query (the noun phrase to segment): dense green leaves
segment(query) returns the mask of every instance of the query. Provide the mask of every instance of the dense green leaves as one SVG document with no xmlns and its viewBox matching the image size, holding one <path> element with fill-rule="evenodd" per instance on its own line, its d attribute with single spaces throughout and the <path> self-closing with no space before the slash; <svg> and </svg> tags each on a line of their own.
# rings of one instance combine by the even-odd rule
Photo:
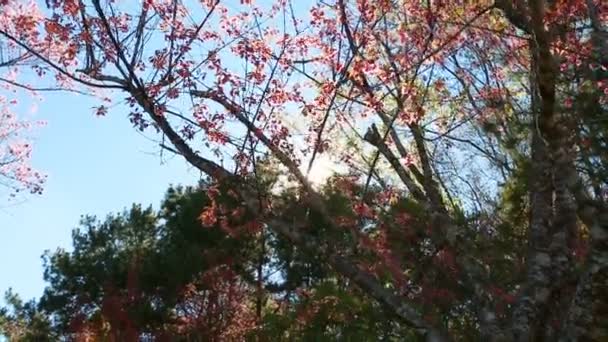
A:
<svg viewBox="0 0 608 342">
<path fill-rule="evenodd" d="M 73 230 L 73 250 L 47 251 L 44 255 L 46 290 L 38 303 L 30 302 L 28 311 L 17 305 L 14 310 L 27 312 L 18 317 L 6 316 L 7 327 L 17 326 L 24 331 L 40 332 L 38 315 L 46 325 L 46 333 L 72 338 L 86 335 L 125 338 L 136 335 L 165 336 L 213 340 L 232 330 L 234 337 L 257 339 L 335 340 L 377 339 L 398 340 L 413 333 L 407 327 L 394 321 L 390 313 L 328 267 L 324 256 L 298 247 L 267 229 L 246 232 L 223 229 L 221 225 L 205 226 L 201 221 L 200 213 L 213 204 L 209 194 L 218 201 L 229 195 L 213 186 L 195 187 L 170 187 L 158 211 L 137 205 L 117 214 L 111 214 L 103 220 L 88 216 L 82 217 L 79 228 Z M 377 241 L 387 234 L 391 249 L 405 251 L 393 258 L 404 265 L 425 254 L 424 247 L 415 245 L 425 236 L 424 215 L 416 203 L 399 195 L 384 208 L 381 215 L 361 217 L 344 191 L 345 187 L 358 194 L 363 190 L 342 177 L 329 179 L 324 188 L 324 200 L 332 214 L 346 222 L 354 220 L 362 223 L 362 231 L 328 231 L 312 209 L 298 203 L 297 194 L 286 188 L 275 194 L 275 203 L 285 203 L 275 208 L 275 215 L 301 220 L 308 216 L 312 224 L 309 228 L 310 235 L 322 241 L 332 241 L 332 248 L 358 257 L 363 267 L 370 267 L 389 286 L 393 286 L 401 271 L 384 265 L 385 259 L 374 250 Z M 430 276 L 431 268 L 424 274 L 409 268 L 404 271 L 415 283 Z M 371 189 L 368 194 L 372 205 L 380 189 Z M 363 233 L 370 237 L 364 243 L 356 236 Z M 394 219 L 408 211 L 407 218 Z"/>
<path fill-rule="evenodd" d="M 10 339 L 10 341 L 37 342 L 52 341 L 56 338 L 56 334 L 51 326 L 51 322 L 48 315 L 37 307 L 37 303 L 34 300 L 24 303 L 20 297 L 9 289 L 5 294 L 4 300 L 8 306 L 0 309 L 0 334 Z"/>
</svg>

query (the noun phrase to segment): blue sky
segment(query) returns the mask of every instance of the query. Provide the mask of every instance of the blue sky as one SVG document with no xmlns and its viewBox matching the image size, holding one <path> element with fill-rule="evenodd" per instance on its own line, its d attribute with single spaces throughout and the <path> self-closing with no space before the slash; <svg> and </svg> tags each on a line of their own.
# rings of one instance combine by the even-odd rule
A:
<svg viewBox="0 0 608 342">
<path fill-rule="evenodd" d="M 48 174 L 48 182 L 42 195 L 26 197 L 26 201 L 15 205 L 5 200 L 0 205 L 0 289 L 2 293 L 10 286 L 25 299 L 40 296 L 44 288 L 41 254 L 47 249 L 53 250 L 58 247 L 71 247 L 71 229 L 77 226 L 80 216 L 86 214 L 93 214 L 103 217 L 110 212 L 119 211 L 135 202 L 158 205 L 169 184 L 195 184 L 200 174 L 178 157 L 167 156 L 163 165 L 154 142 L 137 133 L 131 126 L 126 116 L 128 111 L 115 108 L 105 117 L 96 117 L 91 108 L 97 102 L 84 96 L 64 93 L 46 93 L 34 118 L 48 121 L 48 125 L 37 130 L 35 134 L 34 166 Z"/>
</svg>

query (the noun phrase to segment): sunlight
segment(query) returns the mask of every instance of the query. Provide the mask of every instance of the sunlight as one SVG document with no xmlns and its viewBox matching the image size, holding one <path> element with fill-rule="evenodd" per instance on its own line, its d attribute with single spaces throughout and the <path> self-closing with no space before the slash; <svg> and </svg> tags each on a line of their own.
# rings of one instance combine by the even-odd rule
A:
<svg viewBox="0 0 608 342">
<path fill-rule="evenodd" d="M 313 166 L 310 172 L 307 177 L 314 187 L 319 187 L 324 184 L 327 180 L 329 178 L 338 171 L 338 165 L 332 161 L 330 157 L 326 155 L 318 155 L 315 159 Z M 305 175 L 308 167 L 308 161 L 302 164 L 300 168 Z"/>
</svg>

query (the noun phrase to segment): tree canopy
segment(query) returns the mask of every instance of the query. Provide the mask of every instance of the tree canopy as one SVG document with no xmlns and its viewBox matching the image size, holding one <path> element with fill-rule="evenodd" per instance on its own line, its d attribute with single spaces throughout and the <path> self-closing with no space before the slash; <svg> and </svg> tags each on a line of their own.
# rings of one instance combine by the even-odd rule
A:
<svg viewBox="0 0 608 342">
<path fill-rule="evenodd" d="M 14 55 L 23 56 L 9 66 L 14 78 L 6 86 L 37 90 L 20 80 L 20 74 L 36 72 L 43 87 L 99 97 L 95 115 L 111 115 L 123 109 L 136 129 L 157 138 L 159 151 L 174 153 L 207 176 L 206 202 L 193 209 L 204 227 L 215 227 L 225 235 L 212 248 L 228 254 L 241 243 L 264 240 L 255 247 L 274 251 L 267 262 L 258 263 L 257 308 L 253 323 L 259 333 L 262 296 L 273 290 L 290 293 L 307 284 L 298 296 L 317 303 L 307 319 L 324 318 L 316 333 L 342 338 L 351 323 L 373 335 L 384 329 L 404 338 L 425 338 L 430 341 L 470 339 L 504 341 L 605 340 L 608 336 L 608 209 L 607 205 L 608 7 L 599 0 L 506 0 L 464 2 L 383 0 L 337 0 L 328 2 L 148 0 L 137 3 L 107 0 L 50 0 L 43 4 L 34 1 L 0 0 L 0 40 Z M 97 270 L 116 277 L 120 289 L 137 285 L 120 285 L 132 268 L 125 260 L 138 260 L 137 267 L 156 262 L 153 255 L 144 256 L 155 237 L 155 214 L 136 208 L 102 224 L 84 221 L 89 233 L 74 236 L 83 248 L 100 242 L 99 257 L 109 260 Z M 237 252 L 229 266 L 210 277 L 232 285 L 217 285 L 223 290 L 247 291 L 252 284 L 250 265 L 239 265 Z M 320 186 L 309 178 L 322 156 L 331 160 L 340 174 Z M 204 245 L 184 255 L 185 247 L 148 276 L 160 276 L 164 269 L 198 260 Z M 51 265 L 71 273 L 73 256 L 59 253 L 49 257 Z M 262 282 L 265 263 L 269 270 L 283 270 L 277 284 Z M 222 301 L 222 322 L 230 326 L 230 315 L 240 310 Z M 129 305 L 114 301 L 115 327 Z M 131 219 L 144 229 L 135 233 L 127 229 Z M 282 325 L 294 302 L 274 321 Z M 192 239 L 206 237 L 200 228 L 192 230 Z M 107 247 L 104 239 L 130 242 Z M 175 248 L 171 237 L 157 239 Z M 148 312 L 163 307 L 150 302 Z M 270 248 L 275 239 L 282 244 Z"/>
</svg>

